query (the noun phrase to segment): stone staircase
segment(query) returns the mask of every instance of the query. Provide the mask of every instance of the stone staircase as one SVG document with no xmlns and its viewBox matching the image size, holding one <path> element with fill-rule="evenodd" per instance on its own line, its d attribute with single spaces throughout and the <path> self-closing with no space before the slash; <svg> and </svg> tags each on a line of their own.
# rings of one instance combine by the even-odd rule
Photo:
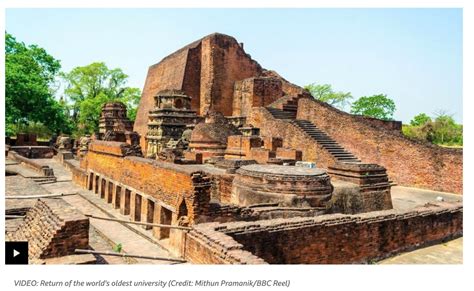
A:
<svg viewBox="0 0 474 291">
<path fill-rule="evenodd" d="M 344 162 L 357 163 L 361 162 L 356 156 L 348 151 L 323 131 L 321 130 L 309 121 L 305 120 L 292 120 L 291 122 L 303 131 L 319 144 L 326 150 L 339 162 Z"/>
<path fill-rule="evenodd" d="M 281 109 L 273 107 L 266 107 L 266 108 L 274 118 L 285 120 L 291 123 L 308 135 L 332 155 L 337 162 L 352 163 L 359 163 L 362 161 L 353 154 L 348 151 L 333 139 L 326 133 L 309 121 L 296 119 L 297 113 L 297 99 L 288 99 L 286 102 L 280 105 Z"/>
<path fill-rule="evenodd" d="M 46 184 L 55 183 L 57 180 L 58 179 L 54 176 L 35 176 L 31 177 L 26 177 L 41 185 L 42 184 Z"/>
<path fill-rule="evenodd" d="M 288 120 L 296 119 L 296 111 L 289 111 L 276 108 L 268 107 L 267 106 L 267 110 L 271 113 L 274 118 L 279 119 L 290 119 Z"/>
<path fill-rule="evenodd" d="M 275 118 L 280 119 L 296 119 L 297 113 L 298 101 L 300 97 L 301 96 L 284 96 L 266 107 Z"/>
</svg>

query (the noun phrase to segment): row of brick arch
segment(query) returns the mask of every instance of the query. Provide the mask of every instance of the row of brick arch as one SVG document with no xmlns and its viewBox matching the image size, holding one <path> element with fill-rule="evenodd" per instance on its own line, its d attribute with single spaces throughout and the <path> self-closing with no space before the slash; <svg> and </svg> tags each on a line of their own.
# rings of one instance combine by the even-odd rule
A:
<svg viewBox="0 0 474 291">
<path fill-rule="evenodd" d="M 181 203 L 176 212 L 149 196 L 139 192 L 133 189 L 95 172 L 90 172 L 87 177 L 87 189 L 98 195 L 108 203 L 115 209 L 119 209 L 121 214 L 130 216 L 131 221 L 143 222 L 169 225 L 176 224 L 180 217 L 187 216 L 188 212 L 184 199 Z M 146 230 L 151 230 L 154 237 L 160 240 L 168 239 L 170 235 L 170 229 L 150 226 L 143 226 Z"/>
</svg>

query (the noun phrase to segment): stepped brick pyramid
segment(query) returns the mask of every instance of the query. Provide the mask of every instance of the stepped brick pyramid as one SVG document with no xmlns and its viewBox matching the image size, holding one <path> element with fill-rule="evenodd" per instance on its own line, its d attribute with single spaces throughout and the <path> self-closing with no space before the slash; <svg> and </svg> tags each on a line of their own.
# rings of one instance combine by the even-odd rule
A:
<svg viewBox="0 0 474 291">
<path fill-rule="evenodd" d="M 14 231 L 6 234 L 6 241 L 29 241 L 29 260 L 34 261 L 39 259 L 43 259 L 70 255 L 74 254 L 75 249 L 83 249 L 88 248 L 89 240 L 89 219 L 82 214 L 62 199 L 39 199 L 35 205 L 28 212 L 22 224 Z"/>
</svg>

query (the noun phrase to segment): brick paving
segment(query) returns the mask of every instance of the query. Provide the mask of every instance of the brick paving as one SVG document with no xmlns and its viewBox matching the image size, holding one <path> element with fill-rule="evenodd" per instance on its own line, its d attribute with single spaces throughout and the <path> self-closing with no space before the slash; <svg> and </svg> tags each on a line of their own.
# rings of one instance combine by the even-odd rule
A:
<svg viewBox="0 0 474 291">
<path fill-rule="evenodd" d="M 438 197 L 442 197 L 446 201 L 463 201 L 463 196 L 458 194 L 428 190 L 416 188 L 407 187 L 399 186 L 395 186 L 391 188 L 391 192 L 393 207 L 398 210 L 408 210 L 413 208 L 417 206 L 423 205 L 430 202 L 436 202 Z"/>
<path fill-rule="evenodd" d="M 70 181 L 72 180 L 72 176 L 71 172 L 61 165 L 59 161 L 55 158 L 51 159 L 35 159 L 34 161 L 41 165 L 45 165 L 48 166 L 53 169 L 55 175 L 57 179 L 57 182 Z"/>
<path fill-rule="evenodd" d="M 379 264 L 463 264 L 463 238 L 461 237 L 447 242 L 419 249 L 409 252 L 403 253 L 399 255 L 380 261 Z"/>
<path fill-rule="evenodd" d="M 90 223 L 96 230 L 100 234 L 108 239 L 110 243 L 114 245 L 121 244 L 124 253 L 152 256 L 171 257 L 168 251 L 164 249 L 160 246 L 148 240 L 142 235 L 138 234 L 131 229 L 118 222 L 100 220 L 91 218 Z M 42 185 L 52 193 L 64 193 L 67 191 L 70 193 L 79 193 L 82 195 L 70 195 L 62 198 L 83 213 L 103 217 L 107 217 L 111 215 L 107 211 L 113 211 L 112 206 L 108 205 L 101 209 L 92 203 L 86 198 L 95 195 L 91 192 L 83 189 L 75 185 L 71 182 L 64 182 L 60 183 L 48 184 Z M 135 259 L 138 264 L 170 264 L 170 262 L 164 261 L 141 259 Z"/>
<path fill-rule="evenodd" d="M 39 164 L 51 166 L 59 182 L 41 185 L 39 185 L 20 176 L 11 176 L 7 177 L 11 183 L 7 182 L 7 192 L 18 193 L 28 192 L 29 194 L 56 193 L 79 193 L 82 195 L 74 195 L 61 197 L 67 202 L 72 205 L 84 214 L 89 214 L 104 217 L 110 216 L 130 220 L 125 216 L 119 217 L 119 212 L 106 203 L 101 199 L 91 192 L 83 189 L 71 182 L 71 173 L 66 169 L 55 159 L 35 159 Z M 162 247 L 145 236 L 148 234 L 144 229 L 138 230 L 125 226 L 121 223 L 94 219 L 90 219 L 90 223 L 94 230 L 92 243 L 91 247 L 96 250 L 105 251 L 111 251 L 114 245 L 122 244 L 123 253 L 153 256 L 168 257 L 172 257 L 169 252 Z M 172 262 L 154 260 L 140 259 L 126 259 L 118 257 L 104 256 L 102 263 L 119 264 L 127 263 L 152 264 L 169 264 Z M 36 174 L 36 172 L 19 165 L 7 165 L 23 175 L 27 176 Z M 18 183 L 20 178 L 23 182 L 26 180 L 30 183 Z"/>
</svg>

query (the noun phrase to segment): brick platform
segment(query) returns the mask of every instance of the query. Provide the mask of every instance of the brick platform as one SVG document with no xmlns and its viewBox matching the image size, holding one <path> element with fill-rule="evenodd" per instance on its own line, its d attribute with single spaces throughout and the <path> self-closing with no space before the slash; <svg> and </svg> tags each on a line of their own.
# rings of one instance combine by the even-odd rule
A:
<svg viewBox="0 0 474 291">
<path fill-rule="evenodd" d="M 75 254 L 75 249 L 84 249 L 88 247 L 89 219 L 83 215 L 62 199 L 39 199 L 33 207 L 28 211 L 22 224 L 13 232 L 6 234 L 6 241 L 29 241 L 29 260 L 43 259 L 71 255 Z"/>
</svg>

